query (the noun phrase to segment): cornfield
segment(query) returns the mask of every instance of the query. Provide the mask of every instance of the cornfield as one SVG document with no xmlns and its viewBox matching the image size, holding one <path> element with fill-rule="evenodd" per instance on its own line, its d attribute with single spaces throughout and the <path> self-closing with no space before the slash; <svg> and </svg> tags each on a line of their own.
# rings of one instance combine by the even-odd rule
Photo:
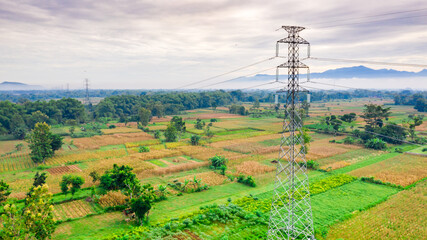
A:
<svg viewBox="0 0 427 240">
<path fill-rule="evenodd" d="M 79 138 L 72 140 L 74 141 L 74 145 L 80 149 L 96 149 L 102 146 L 113 145 L 121 144 L 129 142 L 134 142 L 154 139 L 154 137 L 144 132 L 141 132 L 137 133 L 129 133 L 109 135 L 97 136 L 95 136 L 87 138 Z"/>
<path fill-rule="evenodd" d="M 125 204 L 128 197 L 118 191 L 110 191 L 106 194 L 101 196 L 98 201 L 99 205 L 104 208 L 109 207 Z"/>
<path fill-rule="evenodd" d="M 238 174 L 251 175 L 255 175 L 262 174 L 268 172 L 274 171 L 276 169 L 275 167 L 263 165 L 258 162 L 254 161 L 246 161 L 235 167 Z"/>
<path fill-rule="evenodd" d="M 83 217 L 89 214 L 97 213 L 100 209 L 95 204 L 87 202 L 84 200 L 75 200 L 77 201 L 73 201 L 60 204 L 54 205 L 54 217 L 58 220 L 63 220 L 75 218 Z"/>
</svg>

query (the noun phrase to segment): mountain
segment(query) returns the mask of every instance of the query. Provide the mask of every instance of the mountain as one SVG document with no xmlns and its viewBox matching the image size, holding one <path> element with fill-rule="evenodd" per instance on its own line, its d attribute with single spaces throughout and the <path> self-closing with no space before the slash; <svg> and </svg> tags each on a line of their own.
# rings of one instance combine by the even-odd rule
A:
<svg viewBox="0 0 427 240">
<path fill-rule="evenodd" d="M 311 73 L 310 76 L 311 79 L 328 78 L 328 79 L 339 78 L 387 78 L 422 77 L 427 77 L 427 68 L 419 72 L 400 71 L 392 69 L 380 69 L 376 70 L 363 66 L 355 66 L 353 67 L 349 67 L 333 69 L 318 73 Z M 252 80 L 258 81 L 265 80 L 271 80 L 275 79 L 275 75 L 259 74 L 252 77 L 241 78 L 244 80 Z M 300 78 L 305 78 L 307 74 L 300 74 Z M 280 79 L 286 78 L 288 75 L 280 75 Z M 303 68 L 300 73 L 304 73 L 305 71 Z"/>
<path fill-rule="evenodd" d="M 16 82 L 9 82 L 5 81 L 5 82 L 0 83 L 0 91 L 7 91 L 26 90 L 41 90 L 45 89 L 41 86 L 35 85 L 29 85 L 24 83 Z"/>
</svg>

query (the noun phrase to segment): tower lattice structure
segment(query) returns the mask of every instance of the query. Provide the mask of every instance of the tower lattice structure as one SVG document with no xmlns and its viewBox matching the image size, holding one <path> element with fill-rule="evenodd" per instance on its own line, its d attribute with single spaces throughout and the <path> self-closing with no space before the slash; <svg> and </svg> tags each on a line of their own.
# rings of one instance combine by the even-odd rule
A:
<svg viewBox="0 0 427 240">
<path fill-rule="evenodd" d="M 309 46 L 308 42 L 299 36 L 299 32 L 305 29 L 304 27 L 292 26 L 281 27 L 287 31 L 288 36 L 278 41 L 276 47 L 276 56 L 279 56 L 279 45 L 283 43 L 288 44 L 288 54 L 287 61 L 277 67 L 277 79 L 279 76 L 279 68 L 288 68 L 288 78 L 287 87 L 283 90 L 286 94 L 285 115 L 284 120 L 282 137 L 276 172 L 269 224 L 268 239 L 314 239 L 314 232 L 307 171 L 306 159 L 305 154 L 306 154 L 303 137 L 302 122 L 301 114 L 305 114 L 300 109 L 299 94 L 302 90 L 299 85 L 299 69 L 309 67 L 299 60 L 299 44 L 306 44 Z"/>
</svg>

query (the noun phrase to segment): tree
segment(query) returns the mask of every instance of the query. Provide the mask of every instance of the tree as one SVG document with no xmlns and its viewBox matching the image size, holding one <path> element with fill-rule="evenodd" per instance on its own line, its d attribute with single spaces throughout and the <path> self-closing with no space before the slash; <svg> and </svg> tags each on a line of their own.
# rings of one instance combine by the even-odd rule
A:
<svg viewBox="0 0 427 240">
<path fill-rule="evenodd" d="M 205 127 L 205 122 L 198 118 L 196 120 L 196 124 L 194 126 L 195 128 L 200 130 L 203 129 L 204 125 Z"/>
<path fill-rule="evenodd" d="M 50 157 L 54 155 L 54 151 L 52 148 L 52 139 L 49 125 L 45 123 L 37 123 L 29 136 L 28 140 L 31 151 L 30 155 L 32 160 L 36 163 L 45 163 L 45 160 Z"/>
<path fill-rule="evenodd" d="M 148 109 L 144 108 L 140 108 L 138 112 L 140 123 L 141 121 L 141 125 L 146 126 L 147 126 L 149 122 L 151 119 L 151 111 Z"/>
<path fill-rule="evenodd" d="M 345 114 L 341 116 L 340 117 L 340 118 L 342 121 L 350 123 L 356 120 L 357 116 L 355 113 L 348 113 L 350 114 Z"/>
<path fill-rule="evenodd" d="M 142 195 L 137 198 L 135 198 L 131 199 L 130 205 L 131 209 L 135 214 L 139 223 L 141 224 L 145 217 L 149 218 L 148 217 L 149 212 L 152 207 L 152 203 L 151 202 L 148 198 L 143 195 Z"/>
<path fill-rule="evenodd" d="M 2 180 L 0 180 L 0 205 L 4 203 L 7 199 L 8 197 L 11 193 L 11 191 L 9 189 L 9 185 L 5 182 Z"/>
<path fill-rule="evenodd" d="M 100 175 L 95 171 L 93 171 L 89 173 L 89 176 L 92 177 L 92 182 L 94 183 L 100 179 Z"/>
<path fill-rule="evenodd" d="M 63 137 L 59 135 L 55 134 L 51 134 L 51 145 L 52 149 L 54 152 L 58 150 L 62 147 L 63 143 Z"/>
<path fill-rule="evenodd" d="M 409 132 L 412 140 L 413 142 L 416 136 L 415 131 L 415 129 L 416 127 L 421 125 L 423 122 L 424 115 L 409 115 Z"/>
<path fill-rule="evenodd" d="M 70 135 L 73 135 L 75 131 L 75 127 L 73 126 L 72 125 L 69 129 Z"/>
<path fill-rule="evenodd" d="M 186 131 L 185 121 L 183 121 L 182 117 L 175 116 L 171 119 L 170 124 L 170 125 L 174 126 L 177 132 L 179 137 Z"/>
<path fill-rule="evenodd" d="M 426 100 L 423 98 L 418 98 L 415 102 L 415 104 L 414 109 L 415 109 L 420 112 L 425 112 L 427 111 L 427 107 Z"/>
<path fill-rule="evenodd" d="M 44 173 L 39 174 L 39 172 L 36 172 L 36 174 L 34 178 L 33 186 L 36 187 L 44 185 L 46 183 L 47 175 L 47 174 L 43 172 Z"/>
<path fill-rule="evenodd" d="M 47 122 L 49 121 L 49 117 L 45 114 L 38 110 L 36 111 L 31 113 L 31 115 L 28 120 L 27 122 L 30 123 L 27 125 L 31 128 L 34 128 L 35 124 L 39 122 Z"/>
<path fill-rule="evenodd" d="M 15 145 L 15 147 L 17 151 L 21 151 L 24 145 L 22 144 L 24 143 L 19 143 Z"/>
<path fill-rule="evenodd" d="M 173 142 L 177 141 L 177 131 L 175 127 L 171 124 L 169 124 L 166 129 L 164 133 L 165 139 L 166 137 L 166 142 Z"/>
<path fill-rule="evenodd" d="M 365 129 L 369 131 L 371 131 L 377 128 L 381 128 L 383 125 L 383 120 L 388 118 L 389 117 L 391 113 L 390 111 L 390 107 L 384 107 L 380 105 L 372 104 L 366 104 L 361 117 L 365 120 L 366 124 Z"/>
<path fill-rule="evenodd" d="M 4 207 L 3 222 L 3 228 L 0 233 L 2 239 L 50 239 L 56 227 L 53 212 L 54 209 L 51 203 L 52 195 L 48 191 L 47 184 L 33 188 L 33 193 L 25 198 L 25 206 L 20 210 L 15 204 L 8 204 Z"/>
<path fill-rule="evenodd" d="M 215 169 L 219 169 L 222 167 L 220 166 L 226 165 L 227 161 L 228 161 L 225 157 L 216 155 L 216 156 L 209 158 L 209 159 L 211 162 L 212 167 Z"/>
<path fill-rule="evenodd" d="M 60 183 L 61 191 L 65 194 L 67 194 L 69 190 L 71 192 L 72 196 L 79 190 L 84 183 L 85 182 L 83 178 L 79 176 L 65 175 L 64 175 L 61 182 Z M 68 186 L 71 185 L 71 187 Z"/>
<path fill-rule="evenodd" d="M 198 135 L 192 135 L 190 141 L 191 139 L 191 145 L 196 146 L 194 145 L 198 145 L 201 137 Z"/>
<path fill-rule="evenodd" d="M 379 134 L 379 138 L 386 142 L 394 144 L 401 144 L 405 139 L 407 134 L 406 129 L 394 123 L 390 123 L 381 128 L 376 130 Z"/>
<path fill-rule="evenodd" d="M 365 144 L 366 147 L 369 148 L 375 149 L 378 150 L 385 149 L 387 146 L 387 144 L 383 141 L 381 139 L 375 138 L 373 139 L 369 139 Z"/>
<path fill-rule="evenodd" d="M 128 184 L 133 184 L 138 181 L 136 175 L 132 172 L 133 168 L 129 166 L 125 165 L 120 166 L 120 168 L 117 164 L 113 164 L 113 169 L 109 170 L 108 170 L 101 176 L 100 181 L 100 186 L 105 189 L 108 190 L 119 190 L 128 188 Z"/>
<path fill-rule="evenodd" d="M 260 103 L 258 99 L 256 99 L 253 104 L 253 108 L 255 109 L 259 109 L 260 107 Z"/>
<path fill-rule="evenodd" d="M 303 143 L 300 148 L 300 152 L 301 151 L 305 154 L 307 154 L 309 149 L 309 145 L 312 139 L 308 132 L 308 130 L 307 128 L 303 128 L 302 131 L 302 133 L 298 133 L 297 136 L 297 138 L 301 138 Z"/>
</svg>

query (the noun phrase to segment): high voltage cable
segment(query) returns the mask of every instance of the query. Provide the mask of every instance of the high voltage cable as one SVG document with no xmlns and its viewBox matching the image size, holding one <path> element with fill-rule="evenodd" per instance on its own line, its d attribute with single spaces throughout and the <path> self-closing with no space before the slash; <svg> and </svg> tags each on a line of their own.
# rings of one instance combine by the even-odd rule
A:
<svg viewBox="0 0 427 240">
<path fill-rule="evenodd" d="M 251 64 L 241 67 L 238 68 L 225 73 L 224 73 L 211 77 L 201 80 L 191 83 L 187 84 L 177 88 L 175 89 L 181 89 L 190 86 L 205 82 L 219 77 L 223 76 L 239 71 L 256 65 L 259 64 L 272 60 L 276 58 L 276 56 L 274 56 Z"/>
<path fill-rule="evenodd" d="M 416 143 L 403 140 L 392 137 L 385 135 L 377 133 L 370 131 L 365 130 L 363 131 L 367 132 L 380 136 L 395 140 L 406 143 L 415 145 L 420 146 L 424 146 Z"/>
<path fill-rule="evenodd" d="M 412 18 L 423 17 L 427 16 L 427 14 L 423 15 L 411 16 L 397 18 L 393 18 L 385 19 L 370 21 L 361 22 L 353 23 L 348 23 L 333 25 L 317 27 L 315 28 L 319 29 L 330 28 L 335 27 L 346 26 L 362 24 L 378 22 L 381 22 L 393 20 L 407 19 Z"/>
<path fill-rule="evenodd" d="M 360 17 L 354 18 L 350 18 L 337 20 L 327 21 L 315 23 L 316 24 L 325 24 L 330 23 L 347 21 L 364 19 L 369 18 L 374 18 L 383 16 L 399 14 L 406 13 L 423 11 L 427 10 L 427 8 L 421 8 L 423 9 L 418 9 L 403 11 L 392 12 L 380 14 L 367 16 Z"/>
<path fill-rule="evenodd" d="M 244 76 L 241 76 L 239 77 L 226 80 L 215 83 L 214 83 L 200 87 L 199 88 L 199 89 L 202 88 L 208 87 L 221 84 L 224 83 L 233 81 L 243 78 L 253 76 L 253 75 L 261 73 L 269 70 L 276 69 L 276 67 L 270 67 L 272 68 L 263 69 L 265 70 L 258 71 L 254 73 L 249 74 Z"/>
<path fill-rule="evenodd" d="M 383 65 L 398 66 L 417 67 L 427 68 L 427 64 L 418 64 L 398 63 L 384 62 L 372 61 L 360 60 L 348 59 L 328 58 L 321 58 L 315 57 L 311 57 L 307 59 L 309 59 L 321 61 L 338 62 L 360 63 L 364 63 L 378 65 Z"/>
</svg>

